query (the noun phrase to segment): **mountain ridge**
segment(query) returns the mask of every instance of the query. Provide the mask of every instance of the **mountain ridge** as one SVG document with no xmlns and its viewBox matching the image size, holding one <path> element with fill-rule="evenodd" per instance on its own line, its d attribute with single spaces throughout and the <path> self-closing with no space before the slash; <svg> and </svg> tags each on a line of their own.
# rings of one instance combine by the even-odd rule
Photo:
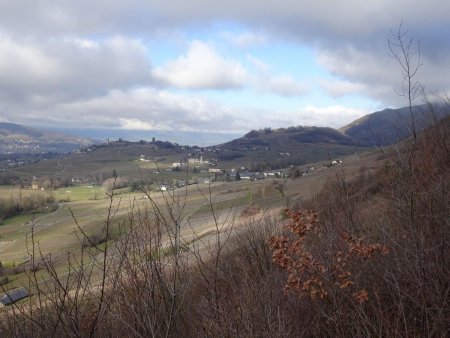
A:
<svg viewBox="0 0 450 338">
<path fill-rule="evenodd" d="M 48 131 L 9 122 L 0 122 L 0 153 L 37 153 L 50 152 L 63 153 L 72 151 L 80 148 L 80 146 L 88 146 L 93 143 L 91 140 L 60 132 Z"/>
<path fill-rule="evenodd" d="M 235 139 L 220 145 L 221 146 L 240 148 L 257 147 L 263 145 L 269 147 L 273 145 L 275 136 L 279 138 L 275 143 L 280 143 L 280 139 L 287 139 L 302 143 L 310 144 L 314 143 L 335 144 L 347 146 L 369 147 L 378 146 L 386 146 L 394 144 L 411 135 L 412 133 L 411 121 L 414 121 L 414 125 L 416 132 L 420 132 L 438 120 L 448 115 L 450 111 L 445 105 L 434 105 L 434 111 L 430 113 L 428 105 L 425 104 L 413 106 L 411 110 L 407 107 L 397 108 L 396 109 L 388 108 L 365 115 L 342 127 L 337 129 L 326 127 L 313 127 L 300 126 L 274 129 L 268 128 L 250 131 L 242 137 Z"/>
<path fill-rule="evenodd" d="M 413 120 L 417 132 L 423 130 L 432 122 L 440 119 L 449 114 L 448 107 L 437 104 L 432 116 L 423 112 L 429 111 L 428 105 L 418 105 L 413 107 L 411 111 L 408 107 L 393 109 L 389 108 L 366 115 L 338 129 L 328 127 L 300 126 L 273 129 L 267 128 L 256 130 L 252 130 L 243 136 L 210 147 L 228 148 L 232 150 L 242 150 L 254 148 L 275 148 L 281 151 L 290 151 L 285 148 L 294 145 L 310 144 L 337 145 L 359 147 L 385 146 L 393 144 L 411 135 L 411 121 Z M 67 153 L 83 147 L 96 143 L 87 137 L 74 136 L 64 132 L 42 130 L 13 123 L 5 122 L 0 122 L 0 154 L 17 153 L 39 153 L 48 152 Z"/>
<path fill-rule="evenodd" d="M 369 146 L 387 146 L 398 142 L 406 138 L 412 134 L 413 127 L 416 132 L 420 132 L 439 120 L 450 114 L 450 112 L 447 106 L 443 104 L 432 104 L 433 110 L 431 111 L 428 104 L 421 105 L 416 105 L 411 108 L 405 107 L 395 109 L 387 108 L 364 116 L 339 129 L 350 137 L 359 141 L 360 145 Z"/>
</svg>

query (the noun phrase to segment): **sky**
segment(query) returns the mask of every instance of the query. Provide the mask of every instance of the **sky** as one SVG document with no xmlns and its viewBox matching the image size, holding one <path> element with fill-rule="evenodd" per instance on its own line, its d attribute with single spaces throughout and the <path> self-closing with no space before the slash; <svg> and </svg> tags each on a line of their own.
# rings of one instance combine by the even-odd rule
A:
<svg viewBox="0 0 450 338">
<path fill-rule="evenodd" d="M 402 94 L 402 75 L 400 65 L 389 54 L 388 39 L 393 39 L 401 24 L 405 43 L 413 38 L 412 50 L 421 50 L 411 60 L 421 65 L 415 77 L 430 94 L 450 95 L 450 1 L 446 0 L 328 0 L 307 1 L 303 0 L 230 0 L 224 1 L 202 0 L 40 0 L 0 0 L 0 121 L 17 123 L 44 128 L 82 130 L 86 133 L 99 129 L 152 135 L 157 132 L 169 134 L 177 142 L 177 134 L 189 134 L 193 144 L 197 133 L 204 140 L 243 134 L 253 129 L 286 127 L 294 125 L 341 127 L 366 114 L 389 107 L 394 108 L 408 105 Z"/>
</svg>

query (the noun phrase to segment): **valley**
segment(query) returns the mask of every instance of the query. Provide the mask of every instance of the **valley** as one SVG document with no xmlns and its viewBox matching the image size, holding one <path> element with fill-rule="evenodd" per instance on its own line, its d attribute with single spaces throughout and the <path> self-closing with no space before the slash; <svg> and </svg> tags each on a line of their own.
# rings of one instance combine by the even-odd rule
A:
<svg viewBox="0 0 450 338">
<path fill-rule="evenodd" d="M 128 232 L 130 210 L 146 210 L 152 214 L 156 205 L 164 209 L 170 209 L 170 203 L 176 204 L 179 219 L 182 224 L 180 236 L 187 243 L 200 234 L 214 233 L 215 229 L 214 217 L 224 214 L 233 214 L 227 221 L 237 225 L 249 218 L 245 210 L 250 209 L 250 217 L 261 217 L 272 210 L 298 205 L 319 193 L 324 183 L 335 175 L 336 170 L 352 177 L 362 168 L 377 166 L 377 153 L 367 152 L 346 157 L 340 165 L 335 167 L 324 167 L 314 164 L 318 169 L 302 176 L 289 179 L 287 175 L 269 176 L 263 179 L 246 179 L 227 181 L 223 178 L 214 180 L 214 175 L 206 171 L 194 174 L 187 172 L 173 172 L 170 163 L 175 157 L 168 156 L 158 169 L 160 174 L 152 174 L 156 169 L 156 164 L 144 162 L 139 172 L 135 160 L 130 159 L 135 167 L 134 176 L 142 175 L 141 185 L 137 185 L 134 191 L 127 187 L 115 189 L 112 205 L 105 186 L 76 184 L 55 189 L 34 190 L 15 186 L 0 186 L 0 197 L 5 201 L 23 196 L 39 194 L 51 196 L 58 206 L 54 211 L 19 215 L 4 219 L 0 225 L 0 261 L 4 267 L 11 266 L 16 267 L 15 271 L 25 268 L 29 264 L 31 233 L 43 258 L 50 254 L 59 272 L 66 269 L 67 253 L 79 255 L 83 244 L 83 236 L 101 236 L 108 209 L 117 207 L 110 231 L 110 244 L 119 239 L 121 235 Z M 24 281 L 23 273 L 5 275 L 9 280 L 8 288 L 18 287 Z M 191 180 L 190 184 L 180 187 L 170 184 L 171 190 L 162 190 L 163 182 L 174 182 L 185 179 Z M 126 162 L 123 166 L 116 164 L 117 172 L 130 173 L 126 170 L 133 167 Z M 198 179 L 201 175 L 208 179 L 207 183 L 199 183 Z M 158 182 L 152 181 L 148 184 L 147 176 L 157 177 Z M 137 154 L 143 149 L 139 148 Z M 83 234 L 77 224 L 82 228 Z"/>
<path fill-rule="evenodd" d="M 371 266 L 368 262 L 378 263 L 394 248 L 391 239 L 408 236 L 409 219 L 398 218 L 403 222 L 397 229 L 395 211 L 406 207 L 396 194 L 403 194 L 405 178 L 401 166 L 411 144 L 411 138 L 386 147 L 364 147 L 341 133 L 325 128 L 293 127 L 285 129 L 251 131 L 242 138 L 211 147 L 185 146 L 162 141 L 131 142 L 122 140 L 88 146 L 72 153 L 9 168 L 0 173 L 4 185 L 0 185 L 0 287 L 5 294 L 19 291 L 30 293 L 13 305 L 0 309 L 0 315 L 11 316 L 16 310 L 25 315 L 36 308 L 55 308 L 63 314 L 70 305 L 79 311 L 93 300 L 103 306 L 109 302 L 115 306 L 133 307 L 138 303 L 140 311 L 155 311 L 166 301 L 178 302 L 187 311 L 176 315 L 185 316 L 191 304 L 195 304 L 192 314 L 202 317 L 197 311 L 204 307 L 219 311 L 214 303 L 202 305 L 211 291 L 223 307 L 230 301 L 241 304 L 242 297 L 249 296 L 253 304 L 267 299 L 254 294 L 254 283 L 264 283 L 263 292 L 282 292 L 286 268 L 288 277 L 285 288 L 290 287 L 292 272 L 306 275 L 304 284 L 291 286 L 310 292 L 337 292 L 338 297 L 366 300 L 365 288 L 360 293 L 346 290 L 354 283 L 368 284 L 358 270 L 395 269 L 389 264 Z M 437 144 L 434 148 L 444 153 L 448 142 L 445 137 L 450 119 L 444 119 L 430 130 L 425 129 L 415 152 L 425 152 L 426 156 L 414 156 L 414 164 L 420 173 L 433 162 L 437 169 L 430 175 L 443 175 L 442 185 L 446 182 L 445 156 L 430 157 L 428 150 L 430 139 Z M 445 208 L 445 203 L 434 187 L 417 200 L 421 208 L 427 208 L 429 198 L 438 201 L 439 208 Z M 297 296 L 293 293 L 278 294 L 297 304 L 317 303 L 315 296 Z M 426 172 L 420 176 L 420 184 L 435 185 Z M 348 268 L 335 259 L 345 259 L 353 264 Z M 106 323 L 108 330 L 116 325 L 111 316 Z M 300 265 L 287 266 L 291 260 L 298 260 Z M 133 294 L 134 290 L 145 293 L 145 298 Z M 315 210 L 320 210 L 320 221 L 316 221 Z M 342 271 L 335 275 L 328 276 L 328 271 Z M 279 251 L 293 250 L 278 257 Z M 244 280 L 246 287 L 234 285 Z M 423 165 L 424 158 L 434 161 Z M 150 304 L 152 310 L 142 310 Z"/>
</svg>

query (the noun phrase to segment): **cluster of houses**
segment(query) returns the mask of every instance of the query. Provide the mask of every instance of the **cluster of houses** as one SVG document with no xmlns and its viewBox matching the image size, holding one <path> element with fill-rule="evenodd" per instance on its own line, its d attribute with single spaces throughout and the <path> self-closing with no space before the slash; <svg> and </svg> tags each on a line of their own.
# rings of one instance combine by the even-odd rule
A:
<svg viewBox="0 0 450 338">
<path fill-rule="evenodd" d="M 246 168 L 241 168 L 241 171 L 237 171 L 236 169 L 232 169 L 230 173 L 229 173 L 231 180 L 261 180 L 267 178 L 286 178 L 287 176 L 287 170 L 266 171 L 262 172 L 255 172 L 247 171 Z"/>
<path fill-rule="evenodd" d="M 307 175 L 315 171 L 329 167 L 338 165 L 343 162 L 340 160 L 334 160 L 327 164 L 316 166 L 312 166 L 301 169 L 293 165 L 288 168 L 283 169 L 259 171 L 251 171 L 244 167 L 236 168 L 229 170 L 225 170 L 217 165 L 218 163 L 217 159 L 205 159 L 205 157 L 212 157 L 206 153 L 221 150 L 216 147 L 204 148 L 192 147 L 191 152 L 187 157 L 177 162 L 173 162 L 166 170 L 170 171 L 191 170 L 203 177 L 196 177 L 190 181 L 182 181 L 176 182 L 170 185 L 166 184 L 162 185 L 159 189 L 164 191 L 166 190 L 191 184 L 197 184 L 208 183 L 219 180 L 224 181 L 249 180 L 260 180 L 268 178 L 278 178 L 285 179 L 291 177 L 297 177 Z M 141 154 L 140 161 L 153 161 L 156 159 L 150 159 Z M 291 156 L 289 152 L 280 153 L 281 156 Z"/>
</svg>

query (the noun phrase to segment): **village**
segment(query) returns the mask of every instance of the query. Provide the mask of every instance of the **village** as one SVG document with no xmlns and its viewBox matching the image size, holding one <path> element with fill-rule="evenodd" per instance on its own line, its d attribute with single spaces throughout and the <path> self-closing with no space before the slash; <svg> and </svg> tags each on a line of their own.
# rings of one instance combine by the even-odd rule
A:
<svg viewBox="0 0 450 338">
<path fill-rule="evenodd" d="M 248 143 L 247 139 L 234 143 L 206 147 L 183 145 L 153 138 L 149 141 L 142 140 L 133 142 L 120 138 L 118 139 L 81 147 L 70 154 L 43 154 L 40 159 L 35 156 L 27 157 L 23 154 L 16 157 L 9 157 L 0 169 L 9 174 L 0 176 L 1 184 L 18 185 L 25 189 L 36 190 L 54 190 L 73 187 L 92 186 L 108 190 L 113 184 L 117 188 L 127 188 L 130 192 L 144 186 L 152 190 L 171 190 L 195 184 L 210 184 L 216 182 L 257 181 L 269 178 L 283 180 L 293 179 L 343 163 L 340 159 L 302 163 L 302 158 L 292 152 L 291 147 L 283 146 L 272 147 L 264 144 Z M 89 162 L 89 168 L 83 169 Z"/>
<path fill-rule="evenodd" d="M 213 182 L 227 182 L 245 180 L 253 181 L 258 180 L 262 180 L 268 178 L 273 178 L 286 180 L 290 178 L 294 179 L 301 176 L 305 176 L 315 171 L 324 169 L 342 164 L 342 160 L 332 160 L 331 162 L 314 166 L 307 166 L 299 167 L 292 164 L 287 168 L 273 170 L 253 171 L 244 166 L 227 169 L 220 167 L 218 159 L 208 160 L 204 159 L 202 154 L 203 150 L 199 150 L 200 155 L 190 154 L 178 162 L 173 162 L 172 165 L 167 167 L 165 171 L 193 173 L 192 179 L 184 180 L 177 180 L 172 183 L 163 183 L 158 186 L 157 189 L 165 191 L 168 189 L 173 189 L 194 184 L 209 184 Z M 142 154 L 138 160 L 144 162 L 150 162 L 154 160 L 148 158 Z M 154 171 L 153 173 L 157 175 L 162 171 Z"/>
</svg>

